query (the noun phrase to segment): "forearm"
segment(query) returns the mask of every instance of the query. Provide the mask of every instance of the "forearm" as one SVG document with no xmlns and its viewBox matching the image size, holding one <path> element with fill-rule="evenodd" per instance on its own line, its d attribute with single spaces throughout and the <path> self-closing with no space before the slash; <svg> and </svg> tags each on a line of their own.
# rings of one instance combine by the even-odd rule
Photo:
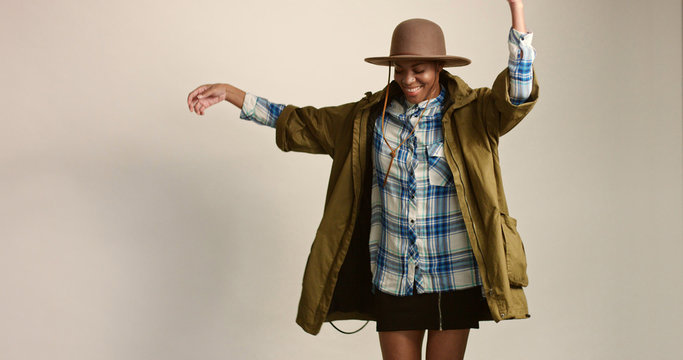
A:
<svg viewBox="0 0 683 360">
<path fill-rule="evenodd" d="M 512 27 L 516 30 L 522 33 L 527 33 L 524 17 L 524 8 L 523 4 L 521 0 L 517 1 L 518 0 L 508 0 L 510 8 L 512 19 Z"/>
<path fill-rule="evenodd" d="M 532 45 L 533 33 L 524 34 L 511 27 L 509 34 L 508 41 L 508 46 L 510 51 L 508 63 L 510 77 L 509 92 L 510 100 L 512 104 L 517 105 L 524 103 L 530 95 L 532 90 L 533 76 L 533 70 L 532 65 L 535 58 L 536 52 Z"/>
</svg>

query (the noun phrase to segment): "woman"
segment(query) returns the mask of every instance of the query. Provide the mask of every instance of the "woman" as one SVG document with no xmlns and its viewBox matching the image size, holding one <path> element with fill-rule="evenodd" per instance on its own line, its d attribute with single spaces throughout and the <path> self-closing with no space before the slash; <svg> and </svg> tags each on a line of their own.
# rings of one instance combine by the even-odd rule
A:
<svg viewBox="0 0 683 360">
<path fill-rule="evenodd" d="M 277 105 L 227 84 L 202 85 L 188 95 L 189 110 L 202 115 L 207 108 L 225 99 L 243 110 L 239 117 L 276 128 L 276 144 L 283 150 L 330 154 L 333 160 L 324 213 L 306 265 L 297 322 L 307 332 L 317 335 L 323 322 L 344 319 L 375 320 L 384 359 L 420 359 L 423 336 L 428 331 L 426 359 L 463 359 L 470 328 L 478 328 L 479 321 L 530 317 L 522 288 L 527 285 L 525 251 L 516 229 L 516 220 L 509 215 L 502 186 L 497 150 L 498 138 L 516 125 L 534 106 L 539 91 L 531 66 L 535 53 L 525 27 L 522 1 L 508 0 L 513 22 L 509 38 L 511 55 L 508 67 L 498 76 L 492 88 L 473 89 L 443 68 L 470 64 L 467 58 L 447 55 L 441 27 L 425 19 L 410 19 L 399 24 L 393 32 L 390 56 L 365 59 L 375 65 L 395 66 L 394 79 L 386 88 L 357 102 L 322 108 Z"/>
</svg>

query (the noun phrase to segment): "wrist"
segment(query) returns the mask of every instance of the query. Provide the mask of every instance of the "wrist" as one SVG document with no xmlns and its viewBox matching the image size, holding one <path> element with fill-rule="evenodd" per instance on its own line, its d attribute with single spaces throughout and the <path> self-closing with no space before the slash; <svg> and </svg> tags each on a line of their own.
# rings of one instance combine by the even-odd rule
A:
<svg viewBox="0 0 683 360">
<path fill-rule="evenodd" d="M 232 86 L 228 84 L 223 84 L 225 93 L 225 101 L 231 102 L 230 101 L 232 89 Z"/>
<path fill-rule="evenodd" d="M 240 89 L 236 87 L 229 84 L 225 84 L 225 101 L 229 102 L 239 108 L 242 108 L 244 100 L 246 93 Z"/>
<path fill-rule="evenodd" d="M 523 3 L 519 2 L 509 2 L 509 5 L 512 10 L 519 9 L 523 9 Z"/>
</svg>

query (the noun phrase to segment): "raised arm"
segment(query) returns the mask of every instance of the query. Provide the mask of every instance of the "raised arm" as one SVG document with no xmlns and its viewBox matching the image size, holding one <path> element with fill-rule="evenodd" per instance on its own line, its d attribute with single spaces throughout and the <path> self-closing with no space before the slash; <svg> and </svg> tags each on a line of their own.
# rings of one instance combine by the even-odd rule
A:
<svg viewBox="0 0 683 360">
<path fill-rule="evenodd" d="M 538 97 L 538 83 L 533 71 L 533 63 L 536 52 L 532 45 L 533 34 L 528 32 L 524 20 L 522 0 L 507 0 L 511 10 L 512 20 L 512 26 L 509 32 L 508 43 L 510 52 L 508 62 L 508 68 L 501 72 L 494 82 L 492 87 L 487 94 L 485 104 L 485 119 L 487 126 L 487 130 L 495 139 L 507 133 L 519 123 L 534 106 Z"/>
<path fill-rule="evenodd" d="M 522 0 L 507 0 L 509 4 L 511 12 L 512 20 L 512 27 L 516 30 L 522 33 L 527 33 L 526 27 L 524 19 L 523 2 Z"/>
</svg>

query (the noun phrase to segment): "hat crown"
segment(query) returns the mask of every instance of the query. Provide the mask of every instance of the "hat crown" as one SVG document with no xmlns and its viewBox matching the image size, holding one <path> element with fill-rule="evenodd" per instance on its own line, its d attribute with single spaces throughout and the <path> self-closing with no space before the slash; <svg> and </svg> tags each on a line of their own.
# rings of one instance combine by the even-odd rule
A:
<svg viewBox="0 0 683 360">
<path fill-rule="evenodd" d="M 391 43 L 390 56 L 403 55 L 430 56 L 446 56 L 445 40 L 443 32 L 439 25 L 431 21 L 424 19 L 410 19 L 404 21 L 397 25 L 393 33 Z"/>
<path fill-rule="evenodd" d="M 444 35 L 440 26 L 429 20 L 416 18 L 403 21 L 397 25 L 393 32 L 389 56 L 371 57 L 365 59 L 365 61 L 376 65 L 389 66 L 398 61 L 438 61 L 443 67 L 464 66 L 470 64 L 470 60 L 464 57 L 458 56 L 446 55 L 446 51 Z"/>
</svg>

